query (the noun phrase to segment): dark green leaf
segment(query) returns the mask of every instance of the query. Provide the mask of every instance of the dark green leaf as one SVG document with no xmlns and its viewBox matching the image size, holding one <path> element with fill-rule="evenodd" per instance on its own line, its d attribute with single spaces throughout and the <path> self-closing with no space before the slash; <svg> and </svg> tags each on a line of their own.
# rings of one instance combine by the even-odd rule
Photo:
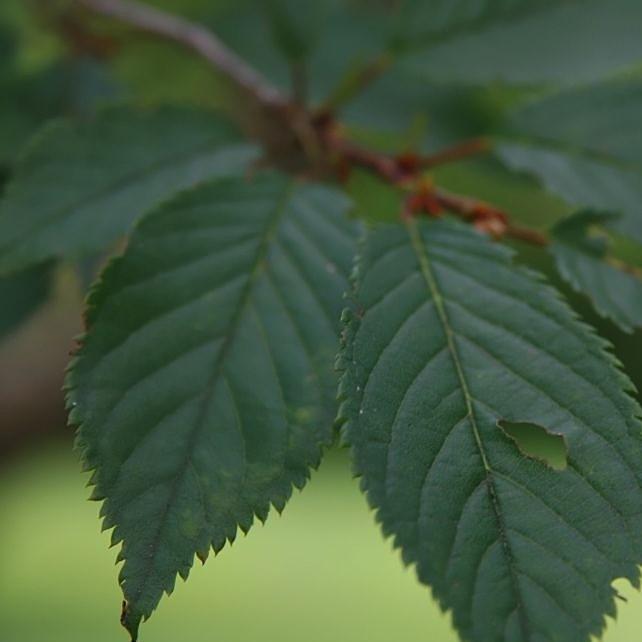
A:
<svg viewBox="0 0 642 642">
<path fill-rule="evenodd" d="M 133 221 L 148 209 L 174 193 L 210 177 L 241 174 L 255 153 L 248 145 L 239 143 L 237 135 L 230 127 L 208 114 L 190 109 L 167 108 L 162 110 L 139 113 L 123 109 L 107 110 L 93 120 L 77 122 L 59 121 L 48 126 L 32 143 L 15 170 L 0 206 L 0 274 L 19 270 L 55 256 L 90 254 L 107 246 L 126 232 Z"/>
<path fill-rule="evenodd" d="M 637 64 L 642 56 L 642 43 L 639 26 L 642 19 L 642 4 L 637 0 L 520 0 L 510 2 L 496 2 L 489 0 L 441 0 L 436 3 L 416 2 L 428 18 L 410 13 L 411 22 L 424 31 L 423 45 L 407 58 L 407 64 L 419 73 L 432 79 L 480 84 L 498 81 L 522 84 L 553 83 L 574 84 L 603 78 L 617 70 Z"/>
<path fill-rule="evenodd" d="M 261 4 L 268 17 L 274 38 L 277 45 L 287 58 L 296 61 L 304 60 L 314 46 L 330 10 L 330 3 L 326 0 L 318 0 L 308 5 L 303 10 L 299 0 L 263 0 Z"/>
<path fill-rule="evenodd" d="M 271 173 L 251 179 L 220 179 L 183 195 L 141 220 L 123 257 L 110 265 L 90 297 L 87 334 L 68 378 L 71 423 L 79 425 L 78 440 L 88 469 L 94 469 L 95 498 L 104 500 L 105 527 L 114 527 L 113 542 L 123 542 L 121 582 L 127 604 L 124 622 L 135 638 L 140 618 L 149 616 L 164 592 L 172 592 L 177 573 L 186 578 L 196 552 L 203 560 L 212 546 L 216 552 L 236 537 L 238 526 L 246 533 L 256 516 L 265 521 L 271 504 L 281 511 L 295 486 L 301 488 L 319 459 L 321 446 L 331 441 L 336 383 L 332 368 L 344 291 L 354 249 L 355 226 L 345 217 L 347 202 L 343 196 L 326 188 L 300 185 Z"/>
<path fill-rule="evenodd" d="M 626 332 L 630 332 L 635 328 L 642 327 L 642 279 L 633 269 L 626 271 L 609 256 L 606 238 L 594 238 L 589 235 L 591 226 L 607 223 L 614 217 L 610 215 L 588 211 L 584 211 L 566 219 L 557 225 L 553 231 L 555 241 L 551 248 L 561 275 L 575 290 L 589 296 L 595 308 L 599 314 L 610 319 Z"/>
<path fill-rule="evenodd" d="M 310 98 L 315 102 L 324 100 L 353 65 L 369 61 L 385 50 L 387 26 L 378 13 L 356 10 L 350 3 L 321 0 L 324 7 L 311 6 L 299 11 L 302 15 L 297 17 L 304 29 L 314 31 L 312 46 L 305 48 L 305 64 L 308 74 Z M 247 7 L 240 6 L 237 12 L 224 21 L 216 23 L 215 28 L 230 46 L 279 85 L 285 88 L 289 85 L 290 72 L 283 53 L 283 46 L 278 47 L 268 23 L 254 2 Z M 316 12 L 319 24 L 313 24 L 316 18 L 309 22 Z M 264 0 L 259 3 L 265 11 Z"/>
<path fill-rule="evenodd" d="M 633 387 L 606 352 L 604 342 L 577 320 L 558 295 L 535 274 L 512 265 L 509 252 L 460 224 L 443 221 L 420 223 L 409 221 L 406 226 L 384 226 L 367 235 L 357 267 L 354 310 L 347 314 L 346 340 L 339 364 L 344 371 L 340 390 L 346 439 L 352 447 L 356 471 L 386 535 L 392 535 L 406 562 L 415 564 L 421 581 L 431 586 L 442 607 L 452 610 L 455 624 L 464 639 L 476 642 L 586 642 L 604 629 L 604 614 L 615 614 L 613 580 L 624 576 L 637 584 L 642 553 L 642 449 L 640 408 L 629 394 Z M 567 466 L 559 471 L 537 458 L 526 456 L 505 429 L 509 424 L 530 424 L 565 439 Z"/>
<path fill-rule="evenodd" d="M 8 98 L 0 102 L 0 164 L 12 164 L 18 159 L 20 151 L 28 140 L 46 121 L 63 115 L 86 116 L 92 114 L 99 103 L 120 98 L 120 90 L 107 68 L 91 58 L 78 55 L 60 58 L 43 67 L 27 71 L 15 60 L 16 55 L 3 54 L 2 33 L 0 33 L 0 94 Z"/>
<path fill-rule="evenodd" d="M 518 110 L 510 119 L 510 133 L 518 142 L 502 142 L 498 147 L 498 155 L 509 167 L 526 172 L 538 178 L 549 190 L 573 204 L 600 210 L 622 213 L 621 217 L 612 219 L 612 228 L 642 241 L 642 131 L 639 124 L 642 107 L 642 80 L 611 82 L 562 93 L 537 101 Z"/>
<path fill-rule="evenodd" d="M 444 146 L 477 135 L 487 127 L 487 110 L 482 92 L 473 88 L 418 82 L 413 75 L 396 66 L 354 98 L 344 111 L 342 120 L 359 132 L 372 130 L 379 135 L 387 134 L 392 146 L 405 152 L 409 148 L 420 150 L 429 149 L 434 151 L 438 146 Z"/>
<path fill-rule="evenodd" d="M 417 46 L 458 37 L 463 33 L 478 32 L 500 24 L 510 24 L 547 11 L 556 5 L 563 4 L 556 0 L 514 0 L 510 2 L 497 2 L 493 0 L 433 0 L 429 2 L 422 0 L 402 0 L 395 14 L 396 40 L 400 47 Z"/>
</svg>

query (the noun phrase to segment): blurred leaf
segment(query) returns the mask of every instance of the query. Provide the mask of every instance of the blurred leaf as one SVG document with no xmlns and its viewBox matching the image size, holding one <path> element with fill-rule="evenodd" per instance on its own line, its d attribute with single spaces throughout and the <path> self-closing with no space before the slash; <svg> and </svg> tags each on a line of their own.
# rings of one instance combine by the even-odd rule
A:
<svg viewBox="0 0 642 642">
<path fill-rule="evenodd" d="M 319 36 L 317 45 L 310 55 L 308 63 L 312 96 L 318 101 L 326 99 L 332 90 L 340 83 L 350 66 L 369 62 L 381 54 L 386 49 L 387 24 L 376 11 L 358 11 L 345 1 L 326 20 L 324 29 Z"/>
<path fill-rule="evenodd" d="M 625 271 L 621 267 L 609 263 L 608 245 L 605 238 L 596 238 L 589 235 L 591 227 L 609 222 L 613 215 L 584 211 L 572 216 L 558 224 L 553 230 L 554 242 L 551 249 L 562 277 L 577 291 L 586 294 L 591 300 L 597 312 L 601 315 L 610 319 L 626 332 L 632 332 L 634 328 L 642 327 L 642 280 L 639 274 Z"/>
<path fill-rule="evenodd" d="M 410 146 L 417 150 L 446 145 L 465 138 L 474 136 L 490 129 L 496 113 L 490 113 L 486 103 L 486 97 L 482 91 L 458 86 L 431 84 L 419 80 L 401 67 L 397 66 L 381 77 L 356 97 L 343 111 L 343 121 L 360 131 L 365 129 L 388 133 L 393 146 L 399 151 Z M 407 137 L 413 126 L 418 126 L 414 140 Z"/>
<path fill-rule="evenodd" d="M 354 9 L 349 2 L 325 1 L 321 10 L 315 4 L 302 8 L 299 2 L 298 12 L 303 14 L 299 19 L 308 21 L 310 12 L 322 11 L 323 15 L 315 27 L 318 31 L 314 38 L 313 45 L 306 52 L 306 67 L 309 78 L 309 88 L 312 100 L 316 102 L 323 101 L 340 81 L 350 66 L 370 59 L 383 51 L 386 47 L 387 25 L 378 12 Z M 227 43 L 282 88 L 288 88 L 290 75 L 287 60 L 275 42 L 263 11 L 257 10 L 257 4 L 253 3 L 231 14 L 213 26 L 216 33 L 221 35 Z"/>
<path fill-rule="evenodd" d="M 306 58 L 314 47 L 320 32 L 323 28 L 333 3 L 326 0 L 317 0 L 302 7 L 300 0 L 263 0 L 259 4 L 263 6 L 269 21 L 275 42 L 284 55 L 291 60 L 299 62 Z"/>
<path fill-rule="evenodd" d="M 0 277 L 0 340 L 8 333 L 14 329 L 35 311 L 41 303 L 43 303 L 49 293 L 51 282 L 51 265 L 41 265 L 8 277 Z"/>
<path fill-rule="evenodd" d="M 411 6 L 422 7 L 429 19 L 414 18 L 412 23 L 428 27 L 423 46 L 408 52 L 404 63 L 417 73 L 428 79 L 477 84 L 485 84 L 499 81 L 522 84 L 556 83 L 575 84 L 597 80 L 633 65 L 639 65 L 642 55 L 640 28 L 642 21 L 642 4 L 637 0 L 521 0 L 509 3 L 471 0 L 442 0 L 435 3 L 415 3 Z"/>
<path fill-rule="evenodd" d="M 516 0 L 509 2 L 498 2 L 494 0 L 430 0 L 401 0 L 397 5 L 393 21 L 394 44 L 402 49 L 412 45 L 421 46 L 435 41 L 447 40 L 458 37 L 463 33 L 483 31 L 498 24 L 511 24 L 550 9 L 556 5 L 563 4 L 565 0 Z"/>
<path fill-rule="evenodd" d="M 119 96 L 119 90 L 108 67 L 78 51 L 71 52 L 61 45 L 60 39 L 41 12 L 51 10 L 50 4 L 5 0 L 0 11 L 0 93 L 4 98 L 0 103 L 0 165 L 8 166 L 16 161 L 20 150 L 32 135 L 49 119 L 62 116 L 91 114 L 99 103 Z"/>
<path fill-rule="evenodd" d="M 59 61 L 40 71 L 27 73 L 20 73 L 13 67 L 3 74 L 0 70 L 0 91 L 11 99 L 0 103 L 0 164 L 11 164 L 16 161 L 20 150 L 28 140 L 42 125 L 46 120 L 63 115 L 90 115 L 101 102 L 113 99 L 119 95 L 119 91 L 105 67 L 88 58 L 79 57 Z"/>
<path fill-rule="evenodd" d="M 454 623 L 463 639 L 478 642 L 527 641 L 587 642 L 605 628 L 605 615 L 615 615 L 614 578 L 625 577 L 638 583 L 642 540 L 642 474 L 641 409 L 630 395 L 632 385 L 605 351 L 603 342 L 575 317 L 556 292 L 533 273 L 511 264 L 511 253 L 461 224 L 447 221 L 411 222 L 377 227 L 367 235 L 357 264 L 353 311 L 346 315 L 345 341 L 339 363 L 344 372 L 340 388 L 345 437 L 352 449 L 357 474 L 386 535 L 392 536 L 406 563 L 416 565 L 420 581 L 430 585 L 443 608 L 452 609 Z M 500 428 L 499 423 L 532 424 L 564 439 L 568 453 L 566 469 L 558 471 L 535 457 L 525 457 L 515 442 Z"/>
<path fill-rule="evenodd" d="M 244 5 L 213 23 L 211 28 L 226 44 L 283 90 L 288 89 L 290 78 L 290 70 L 286 60 L 275 41 L 269 23 L 265 16 L 265 11 L 250 3 L 249 7 Z"/>
<path fill-rule="evenodd" d="M 16 168 L 0 206 L 0 273 L 14 271 L 56 256 L 90 254 L 106 247 L 126 232 L 136 218 L 172 194 L 208 178 L 242 173 L 256 153 L 252 147 L 239 141 L 237 134 L 225 123 L 208 113 L 189 109 L 171 108 L 146 112 L 138 112 L 120 108 L 105 111 L 89 121 L 58 121 L 50 125 L 34 140 Z"/>
<path fill-rule="evenodd" d="M 620 213 L 621 217 L 613 219 L 609 226 L 642 242 L 642 132 L 639 124 L 642 111 L 642 80 L 620 80 L 560 93 L 532 103 L 516 111 L 509 120 L 508 135 L 518 142 L 503 142 L 498 145 L 497 153 L 504 163 L 511 168 L 526 172 L 538 178 L 546 188 L 574 205 Z"/>
<path fill-rule="evenodd" d="M 164 592 L 172 592 L 177 574 L 187 577 L 196 552 L 204 561 L 211 547 L 216 551 L 235 539 L 238 527 L 247 533 L 255 516 L 264 521 L 272 504 L 281 512 L 295 487 L 302 488 L 309 475 L 309 467 L 319 464 L 321 445 L 331 441 L 336 385 L 333 369 L 342 300 L 354 250 L 355 227 L 345 216 L 347 199 L 330 189 L 300 184 L 275 174 L 260 174 L 250 182 L 241 178 L 217 180 L 183 195 L 143 218 L 123 257 L 111 263 L 89 298 L 88 332 L 68 378 L 71 423 L 79 425 L 78 438 L 87 467 L 94 470 L 95 498 L 104 500 L 105 527 L 114 527 L 113 542 L 123 542 L 120 580 L 127 603 L 124 622 L 134 638 L 141 618 L 150 616 Z"/>
</svg>

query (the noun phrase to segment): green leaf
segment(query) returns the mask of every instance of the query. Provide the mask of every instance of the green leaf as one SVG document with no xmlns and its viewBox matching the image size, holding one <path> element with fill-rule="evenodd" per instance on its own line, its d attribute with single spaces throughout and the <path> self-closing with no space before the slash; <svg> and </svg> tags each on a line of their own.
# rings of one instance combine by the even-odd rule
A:
<svg viewBox="0 0 642 642">
<path fill-rule="evenodd" d="M 424 13 L 410 12 L 406 25 L 420 25 L 413 41 L 416 52 L 409 53 L 405 63 L 421 75 L 436 80 L 482 84 L 500 81 L 518 84 L 556 83 L 573 84 L 601 79 L 618 70 L 638 64 L 642 54 L 642 40 L 639 36 L 639 26 L 642 19 L 642 5 L 636 0 L 520 0 L 509 2 L 496 2 L 489 0 L 441 0 L 435 3 L 414 2 Z"/>
<path fill-rule="evenodd" d="M 94 60 L 78 57 L 71 60 L 59 61 L 37 72 L 26 74 L 13 69 L 8 73 L 0 74 L 0 93 L 12 97 L 0 103 L 0 163 L 9 165 L 18 162 L 21 150 L 33 135 L 49 120 L 68 114 L 85 118 L 95 112 L 97 104 L 109 100 L 113 100 L 118 94 L 117 88 L 104 67 Z"/>
<path fill-rule="evenodd" d="M 0 277 L 0 339 L 13 330 L 30 316 L 48 296 L 51 284 L 51 267 L 48 263 L 8 277 Z"/>
<path fill-rule="evenodd" d="M 551 247 L 560 274 L 575 290 L 590 297 L 597 312 L 601 315 L 610 319 L 626 332 L 632 332 L 634 328 L 642 327 L 642 279 L 633 269 L 626 271 L 609 256 L 607 240 L 603 238 L 596 238 L 589 235 L 591 226 L 606 224 L 612 219 L 612 215 L 584 210 L 560 222 L 553 230 L 554 242 Z"/>
<path fill-rule="evenodd" d="M 123 108 L 105 111 L 93 120 L 80 122 L 58 121 L 48 126 L 34 141 L 16 168 L 0 206 L 0 274 L 17 271 L 59 255 L 86 255 L 104 248 L 126 232 L 133 221 L 147 210 L 176 192 L 208 178 L 242 173 L 255 152 L 248 145 L 239 143 L 237 135 L 224 123 L 206 113 L 188 109 L 174 108 L 138 113 Z"/>
<path fill-rule="evenodd" d="M 508 3 L 496 2 L 492 0 L 432 0 L 429 4 L 423 0 L 401 0 L 395 18 L 396 40 L 399 46 L 406 47 L 413 45 L 421 47 L 427 43 L 446 40 L 460 36 L 462 33 L 477 32 L 496 25 L 520 20 L 548 11 L 557 4 L 560 4 L 559 0 L 514 0 Z"/>
<path fill-rule="evenodd" d="M 369 61 L 386 49 L 387 23 L 381 19 L 380 12 L 359 9 L 350 2 L 331 0 L 323 0 L 313 3 L 301 10 L 301 4 L 290 0 L 276 0 L 283 10 L 290 4 L 290 18 L 298 25 L 289 24 L 290 29 L 302 28 L 311 38 L 310 42 L 298 44 L 299 63 L 304 55 L 311 102 L 323 102 L 354 64 Z M 237 52 L 281 87 L 287 88 L 290 80 L 290 73 L 284 53 L 289 52 L 291 61 L 294 47 L 283 42 L 275 42 L 274 31 L 265 19 L 264 12 L 270 8 L 263 0 L 236 7 L 236 11 L 225 20 L 216 22 L 215 30 Z"/>
<path fill-rule="evenodd" d="M 94 498 L 105 500 L 102 510 L 106 528 L 114 527 L 112 542 L 123 542 L 120 580 L 127 604 L 123 621 L 135 639 L 140 620 L 149 616 L 164 592 L 172 592 L 177 573 L 186 578 L 196 553 L 204 560 L 211 545 L 216 552 L 236 537 L 237 527 L 247 533 L 255 516 L 264 521 L 271 505 L 281 512 L 295 486 L 300 489 L 319 460 L 321 446 L 331 441 L 336 385 L 333 369 L 342 300 L 354 250 L 355 227 L 346 217 L 346 197 L 326 188 L 301 185 L 274 174 L 261 174 L 249 181 L 238 178 L 220 179 L 185 194 L 141 220 L 123 257 L 112 262 L 89 298 L 88 331 L 68 378 L 70 421 L 79 426 L 77 439 L 87 468 L 93 470 Z"/>
<path fill-rule="evenodd" d="M 340 388 L 344 434 L 352 449 L 356 471 L 386 535 L 392 535 L 406 562 L 416 565 L 420 580 L 431 586 L 441 606 L 453 611 L 454 622 L 464 639 L 476 642 L 586 642 L 604 629 L 604 614 L 615 614 L 613 580 L 623 576 L 637 584 L 642 553 L 642 453 L 640 408 L 629 394 L 633 387 L 605 351 L 605 343 L 576 319 L 557 294 L 532 272 L 512 265 L 510 252 L 460 224 L 443 221 L 420 223 L 401 225 L 380 227 L 368 234 L 358 262 L 354 310 L 347 315 L 345 344 L 338 363 L 344 371 Z M 539 459 L 525 456 L 504 426 L 532 424 L 563 438 L 567 449 L 565 470 L 556 470 Z"/>
<path fill-rule="evenodd" d="M 487 125 L 485 96 L 479 89 L 435 83 L 420 82 L 403 68 L 395 67 L 371 84 L 348 105 L 342 116 L 342 121 L 359 132 L 371 130 L 379 135 L 386 135 L 397 150 L 405 151 L 409 148 L 434 151 L 438 146 L 445 146 L 479 134 Z"/>
<path fill-rule="evenodd" d="M 610 227 L 642 242 L 642 133 L 639 126 L 639 115 L 642 111 L 642 80 L 621 80 L 557 94 L 532 103 L 516 111 L 509 120 L 509 133 L 517 142 L 507 141 L 499 144 L 497 152 L 502 161 L 511 168 L 528 173 L 540 180 L 548 190 L 574 205 L 623 214 L 612 220 Z"/>
<path fill-rule="evenodd" d="M 288 59 L 295 61 L 301 61 L 307 57 L 314 46 L 319 35 L 330 12 L 332 3 L 327 0 L 319 0 L 306 6 L 303 11 L 299 0 L 263 0 L 259 4 L 268 18 L 275 43 Z"/>
</svg>

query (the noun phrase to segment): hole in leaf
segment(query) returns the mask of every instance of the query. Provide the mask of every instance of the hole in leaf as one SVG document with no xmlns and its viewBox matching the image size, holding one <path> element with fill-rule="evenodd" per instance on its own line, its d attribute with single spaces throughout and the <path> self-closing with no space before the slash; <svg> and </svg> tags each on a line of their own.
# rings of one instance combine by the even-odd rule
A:
<svg viewBox="0 0 642 642">
<path fill-rule="evenodd" d="M 524 422 L 510 422 L 502 420 L 497 423 L 507 435 L 513 440 L 524 455 L 541 461 L 555 470 L 565 470 L 567 463 L 567 447 L 563 436 L 549 431 L 545 428 L 535 424 Z"/>
</svg>

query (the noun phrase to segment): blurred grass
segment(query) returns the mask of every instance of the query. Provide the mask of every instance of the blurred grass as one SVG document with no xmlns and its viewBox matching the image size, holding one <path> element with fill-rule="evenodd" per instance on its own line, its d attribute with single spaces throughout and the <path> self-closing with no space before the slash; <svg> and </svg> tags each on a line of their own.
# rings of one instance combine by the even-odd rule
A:
<svg viewBox="0 0 642 642">
<path fill-rule="evenodd" d="M 418 584 L 412 571 L 403 568 L 397 553 L 384 541 L 351 475 L 345 453 L 331 452 L 302 495 L 297 491 L 282 517 L 272 513 L 265 526 L 259 525 L 204 566 L 195 567 L 187 584 L 179 580 L 175 592 L 142 629 L 142 642 L 302 642 L 420 642 L 457 642 L 448 617 L 440 613 L 427 589 Z M 98 535 L 97 504 L 85 501 L 87 494 L 73 454 L 62 446 L 15 460 L 0 473 L 0 642 L 110 642 L 127 639 L 118 622 L 120 595 L 116 580 L 115 550 L 108 550 L 109 534 Z M 618 590 L 630 601 L 618 604 L 619 620 L 610 624 L 605 642 L 635 642 L 642 624 L 642 597 L 626 583 L 618 583 Z"/>
</svg>

